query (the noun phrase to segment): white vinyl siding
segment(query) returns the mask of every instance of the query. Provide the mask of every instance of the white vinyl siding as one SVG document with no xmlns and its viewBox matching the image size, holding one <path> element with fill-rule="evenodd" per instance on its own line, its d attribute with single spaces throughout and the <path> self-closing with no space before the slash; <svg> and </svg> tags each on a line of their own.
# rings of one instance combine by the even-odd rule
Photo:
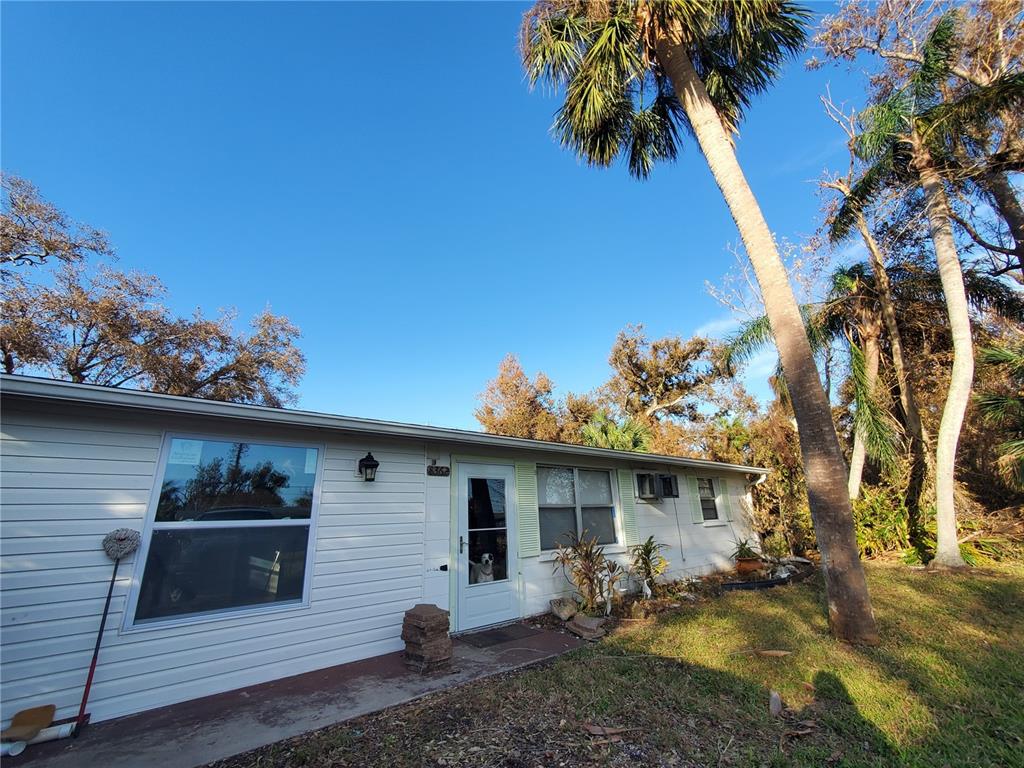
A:
<svg viewBox="0 0 1024 768">
<path fill-rule="evenodd" d="M 309 607 L 282 608 L 271 614 L 218 618 L 186 626 L 145 628 L 125 633 L 121 630 L 130 579 L 137 575 L 134 555 L 121 564 L 89 707 L 96 721 L 399 650 L 402 615 L 424 595 L 425 462 L 423 445 L 414 441 L 334 440 L 326 444 Z M 112 568 L 100 545 L 103 535 L 118 527 L 143 528 L 164 429 L 255 440 L 324 443 L 324 433 L 276 428 L 239 428 L 227 420 L 150 418 L 123 412 L 53 406 L 29 409 L 5 399 L 0 440 L 3 523 L 0 539 L 2 577 L 2 719 L 6 723 L 15 711 L 46 701 L 58 705 L 58 719 L 76 714 Z M 371 448 L 381 464 L 375 483 L 366 483 L 356 475 L 356 462 Z"/>
<path fill-rule="evenodd" d="M 131 580 L 141 576 L 134 556 L 121 563 L 89 708 L 94 720 L 99 721 L 399 650 L 403 612 L 420 601 L 449 607 L 451 538 L 451 479 L 425 476 L 430 460 L 453 467 L 451 454 L 467 449 L 454 443 L 428 446 L 414 437 L 347 436 L 334 430 L 270 424 L 239 417 L 160 414 L 129 408 L 34 400 L 5 393 L 0 434 L 0 567 L 2 720 L 6 723 L 14 712 L 46 701 L 58 705 L 58 719 L 76 714 L 113 565 L 100 549 L 103 536 L 119 526 L 143 530 L 153 488 L 157 482 L 161 440 L 168 433 L 324 446 L 308 606 L 287 606 L 268 613 L 217 617 L 183 626 L 149 626 L 125 631 L 125 604 Z M 684 481 L 688 474 L 678 471 L 681 498 L 635 502 L 636 534 L 640 542 L 650 535 L 667 544 L 672 578 L 727 567 L 734 538 L 749 536 L 740 501 L 745 493 L 743 476 L 733 471 L 720 489 L 732 495 L 720 526 L 692 525 Z M 553 572 L 550 554 L 518 559 L 522 616 L 547 611 L 549 598 L 567 593 L 566 578 Z M 610 469 L 617 519 L 638 467 L 627 459 L 588 463 L 584 456 L 576 466 L 585 469 Z M 564 457 L 555 451 L 474 449 L 504 463 L 563 465 Z M 381 464 L 375 482 L 367 483 L 356 474 L 356 464 L 370 449 Z M 606 552 L 625 566 L 628 528 Z"/>
</svg>

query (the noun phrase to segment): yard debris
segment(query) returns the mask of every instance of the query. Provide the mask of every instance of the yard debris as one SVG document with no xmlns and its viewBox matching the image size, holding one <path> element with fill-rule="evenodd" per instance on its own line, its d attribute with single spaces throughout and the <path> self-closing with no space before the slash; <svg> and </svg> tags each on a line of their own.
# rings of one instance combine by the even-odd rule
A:
<svg viewBox="0 0 1024 768">
<path fill-rule="evenodd" d="M 574 617 L 578 611 L 577 603 L 572 598 L 564 597 L 549 600 L 553 613 L 560 619 L 564 621 L 568 621 Z"/>
<path fill-rule="evenodd" d="M 622 734 L 639 729 L 633 728 L 607 727 L 596 725 L 591 723 L 580 723 L 580 728 L 586 733 L 592 736 L 605 738 L 590 743 L 597 745 L 612 743 L 618 743 L 623 741 Z"/>
<path fill-rule="evenodd" d="M 766 649 L 768 650 L 756 649 L 742 649 L 729 654 L 732 655 L 756 655 L 762 657 L 783 657 L 791 655 L 793 652 L 788 650 Z"/>
<path fill-rule="evenodd" d="M 781 695 L 776 691 L 771 691 L 769 698 L 769 710 L 771 715 L 776 717 L 781 716 L 783 709 L 783 705 Z"/>
<path fill-rule="evenodd" d="M 602 627 L 605 622 L 605 618 L 592 617 L 580 614 L 576 614 L 571 621 L 567 622 L 566 627 L 569 631 L 586 640 L 591 641 L 595 641 L 603 637 L 606 633 Z"/>
</svg>

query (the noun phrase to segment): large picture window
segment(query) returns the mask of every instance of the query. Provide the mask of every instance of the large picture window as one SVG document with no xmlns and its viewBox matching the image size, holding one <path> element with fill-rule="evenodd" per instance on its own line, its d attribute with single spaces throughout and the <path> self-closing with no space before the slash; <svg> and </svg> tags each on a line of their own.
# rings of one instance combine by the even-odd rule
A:
<svg viewBox="0 0 1024 768">
<path fill-rule="evenodd" d="M 566 545 L 577 535 L 588 538 L 596 537 L 599 544 L 614 544 L 617 540 L 614 503 L 612 494 L 611 477 L 609 471 L 554 467 L 538 467 L 538 498 L 541 546 L 543 550 L 554 550 L 558 544 Z"/>
<path fill-rule="evenodd" d="M 170 439 L 134 615 L 135 624 L 256 606 L 300 603 L 304 597 L 314 492 L 319 456 L 318 448 L 176 437 Z"/>
</svg>

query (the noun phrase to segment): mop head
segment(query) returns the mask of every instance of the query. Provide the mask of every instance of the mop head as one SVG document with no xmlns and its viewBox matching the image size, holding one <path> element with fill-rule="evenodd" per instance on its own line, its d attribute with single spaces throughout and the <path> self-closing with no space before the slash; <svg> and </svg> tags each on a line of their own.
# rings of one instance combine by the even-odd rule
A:
<svg viewBox="0 0 1024 768">
<path fill-rule="evenodd" d="M 128 528 L 120 528 L 111 532 L 104 537 L 102 545 L 105 552 L 111 560 L 118 560 L 134 552 L 139 546 L 141 537 L 138 531 Z"/>
</svg>

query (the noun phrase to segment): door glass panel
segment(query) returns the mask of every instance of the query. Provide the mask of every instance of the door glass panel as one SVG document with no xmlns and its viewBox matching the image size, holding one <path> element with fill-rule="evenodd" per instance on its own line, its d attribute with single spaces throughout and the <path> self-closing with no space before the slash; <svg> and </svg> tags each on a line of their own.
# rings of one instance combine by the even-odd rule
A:
<svg viewBox="0 0 1024 768">
<path fill-rule="evenodd" d="M 585 530 L 584 538 L 589 539 L 596 538 L 599 544 L 613 544 L 616 540 L 613 512 L 611 507 L 582 507 L 583 526 Z"/>
<path fill-rule="evenodd" d="M 482 530 L 469 532 L 469 559 L 470 563 L 469 584 L 479 584 L 506 580 L 508 576 L 507 561 L 507 531 L 503 529 L 497 530 Z"/>
<path fill-rule="evenodd" d="M 508 573 L 506 498 L 506 484 L 504 479 L 486 478 L 468 478 L 468 556 L 469 566 L 467 575 L 469 584 L 481 584 L 507 580 Z"/>
<path fill-rule="evenodd" d="M 505 491 L 505 480 L 498 479 L 470 478 L 469 482 L 468 519 L 468 526 L 470 530 L 485 528 L 506 528 Z"/>
</svg>

